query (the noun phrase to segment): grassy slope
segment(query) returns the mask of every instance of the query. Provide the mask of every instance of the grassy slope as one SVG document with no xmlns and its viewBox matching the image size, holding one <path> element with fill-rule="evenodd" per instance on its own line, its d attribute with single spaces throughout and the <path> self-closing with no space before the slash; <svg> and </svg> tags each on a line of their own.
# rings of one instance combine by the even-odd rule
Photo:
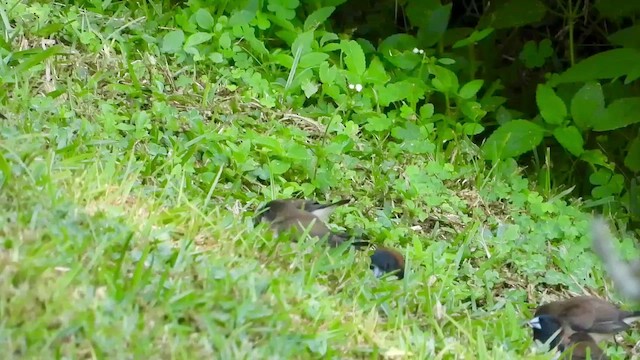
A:
<svg viewBox="0 0 640 360">
<path fill-rule="evenodd" d="M 120 53 L 119 42 L 134 41 L 125 36 L 109 42 L 109 20 L 68 8 L 34 4 L 17 6 L 7 13 L 17 31 L 14 44 L 38 48 L 42 40 L 27 30 L 29 22 L 52 23 L 78 19 L 56 38 L 75 53 L 49 60 L 21 73 L 5 89 L 8 100 L 1 112 L 8 118 L 1 130 L 0 236 L 4 245 L 0 255 L 0 344 L 5 353 L 27 358 L 51 358 L 57 354 L 71 358 L 313 358 L 326 356 L 337 358 L 473 358 L 484 359 L 533 358 L 529 330 L 521 326 L 535 304 L 565 293 L 585 290 L 607 295 L 597 260 L 588 252 L 587 216 L 561 199 L 541 197 L 513 168 L 489 169 L 470 151 L 458 151 L 456 157 L 435 151 L 426 157 L 399 153 L 396 145 L 338 127 L 321 140 L 316 122 L 262 107 L 251 99 L 251 90 L 222 70 L 213 87 L 198 67 L 182 67 L 150 54 L 131 52 L 126 57 Z M 369 273 L 366 253 L 330 251 L 312 241 L 295 245 L 272 238 L 261 229 L 252 229 L 243 212 L 274 196 L 284 197 L 313 185 L 322 187 L 320 201 L 353 195 L 360 200 L 336 212 L 334 223 L 363 230 L 379 242 L 401 248 L 409 255 L 411 272 L 402 282 L 377 282 Z M 305 169 L 306 157 L 266 187 L 253 180 L 263 165 L 270 145 L 288 151 L 323 147 L 325 159 L 316 158 L 318 170 Z M 65 90 L 57 99 L 42 95 L 56 88 Z M 628 333 L 626 347 L 638 340 L 637 333 Z M 138 93 L 137 82 L 154 92 Z M 624 350 L 611 348 L 611 354 L 622 354 Z M 344 147 L 345 133 L 352 145 Z M 312 181 L 304 173 L 317 175 Z"/>
</svg>

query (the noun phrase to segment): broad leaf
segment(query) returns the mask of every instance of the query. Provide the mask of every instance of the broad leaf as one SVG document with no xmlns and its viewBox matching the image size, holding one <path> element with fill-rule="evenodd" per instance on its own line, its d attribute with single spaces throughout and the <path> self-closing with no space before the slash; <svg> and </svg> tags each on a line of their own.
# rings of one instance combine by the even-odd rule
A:
<svg viewBox="0 0 640 360">
<path fill-rule="evenodd" d="M 514 120 L 504 124 L 492 133 L 483 145 L 482 148 L 486 155 L 490 160 L 503 159 L 518 156 L 532 150 L 541 143 L 544 135 L 544 129 L 532 122 L 527 120 Z"/>
</svg>

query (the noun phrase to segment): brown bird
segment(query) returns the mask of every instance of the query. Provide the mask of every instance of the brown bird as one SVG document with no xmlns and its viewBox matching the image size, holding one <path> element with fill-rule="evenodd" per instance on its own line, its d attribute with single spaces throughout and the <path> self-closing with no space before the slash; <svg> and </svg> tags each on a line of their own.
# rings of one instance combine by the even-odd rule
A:
<svg viewBox="0 0 640 360">
<path fill-rule="evenodd" d="M 566 337 L 561 345 L 557 348 L 563 353 L 563 359 L 570 360 L 584 360 L 588 359 L 587 354 L 589 354 L 591 360 L 609 360 L 602 349 L 597 344 L 592 337 L 586 333 L 580 332 L 576 332 L 567 338 Z"/>
<path fill-rule="evenodd" d="M 373 270 L 374 275 L 377 279 L 388 273 L 394 273 L 399 279 L 403 279 L 405 265 L 404 258 L 400 252 L 390 248 L 378 247 L 370 257 L 371 261 L 370 269 Z"/>
<path fill-rule="evenodd" d="M 596 344 L 606 340 L 612 340 L 615 334 L 630 329 L 630 324 L 640 319 L 640 311 L 623 311 L 616 306 L 604 300 L 588 296 L 579 296 L 562 301 L 553 302 L 539 306 L 529 324 L 533 329 L 534 338 L 544 343 L 559 329 L 561 333 L 553 340 L 551 348 L 557 346 L 561 339 L 570 338 L 575 332 L 582 332 L 588 334 Z"/>
<path fill-rule="evenodd" d="M 259 209 L 258 214 L 254 219 L 254 226 L 263 221 L 268 223 L 271 229 L 277 234 L 290 230 L 297 241 L 308 229 L 308 234 L 313 237 L 327 238 L 328 242 L 331 247 L 336 247 L 347 241 L 352 237 L 348 234 L 343 232 L 340 233 L 332 231 L 325 222 L 337 206 L 344 204 L 349 201 L 344 200 L 329 204 L 321 204 L 313 201 L 300 199 L 283 199 L 279 200 L 274 200 L 269 202 Z M 351 244 L 357 247 L 368 245 L 368 241 L 361 240 L 357 241 L 351 241 Z"/>
</svg>

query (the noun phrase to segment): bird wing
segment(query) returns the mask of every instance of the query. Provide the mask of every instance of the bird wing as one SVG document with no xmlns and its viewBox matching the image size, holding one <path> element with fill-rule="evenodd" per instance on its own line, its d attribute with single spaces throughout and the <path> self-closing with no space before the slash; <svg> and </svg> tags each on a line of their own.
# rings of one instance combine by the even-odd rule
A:
<svg viewBox="0 0 640 360">
<path fill-rule="evenodd" d="M 593 301 L 585 302 L 575 305 L 569 306 L 566 310 L 565 315 L 572 330 L 600 334 L 614 334 L 628 329 L 631 327 L 621 320 L 621 312 L 616 306 L 607 302 L 597 299 L 593 299 Z"/>
</svg>

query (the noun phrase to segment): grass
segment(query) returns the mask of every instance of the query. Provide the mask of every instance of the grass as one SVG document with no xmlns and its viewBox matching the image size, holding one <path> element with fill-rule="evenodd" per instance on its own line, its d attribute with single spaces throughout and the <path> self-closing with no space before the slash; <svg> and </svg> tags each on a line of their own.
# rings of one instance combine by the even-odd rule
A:
<svg viewBox="0 0 640 360">
<path fill-rule="evenodd" d="M 11 45 L 23 49 L 40 47 L 44 39 L 62 45 L 68 55 L 38 58 L 14 72 L 5 63 L 0 151 L 0 278 L 0 343 L 6 358 L 200 358 L 239 359 L 312 358 L 547 359 L 551 354 L 534 354 L 529 330 L 522 325 L 536 304 L 571 293 L 592 292 L 613 297 L 597 259 L 589 252 L 588 217 L 577 200 L 542 197 L 512 164 L 490 169 L 470 144 L 462 142 L 454 154 L 435 150 L 426 155 L 404 154 L 396 144 L 353 130 L 353 124 L 329 124 L 330 112 L 315 116 L 269 106 L 268 98 L 252 99 L 254 88 L 245 82 L 251 68 L 234 79 L 230 70 L 184 66 L 149 50 L 137 50 L 140 31 L 155 37 L 154 26 L 126 12 L 113 19 L 61 4 L 19 4 L 2 12 L 13 26 Z M 334 213 L 334 225 L 365 232 L 377 242 L 400 248 L 408 257 L 408 272 L 404 281 L 377 281 L 368 270 L 368 253 L 328 249 L 313 239 L 298 243 L 272 237 L 263 227 L 252 228 L 250 217 L 263 201 L 296 195 L 314 196 L 321 200 L 351 197 L 357 200 Z M 621 348 L 610 347 L 609 354 L 621 356 L 639 339 L 637 330 L 626 334 Z M 54 35 L 39 37 L 29 23 L 39 26 L 71 22 Z M 629 247 L 633 240 L 625 236 L 622 244 Z M 134 35 L 117 37 L 127 29 Z"/>
</svg>

